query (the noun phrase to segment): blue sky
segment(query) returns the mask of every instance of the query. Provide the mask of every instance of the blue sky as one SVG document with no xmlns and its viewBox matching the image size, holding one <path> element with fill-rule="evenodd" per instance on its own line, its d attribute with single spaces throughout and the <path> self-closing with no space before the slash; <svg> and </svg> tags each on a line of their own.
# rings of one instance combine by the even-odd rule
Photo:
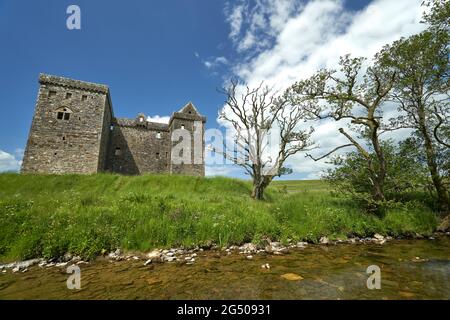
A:
<svg viewBox="0 0 450 320">
<path fill-rule="evenodd" d="M 290 71 L 302 65 L 305 70 L 315 68 L 314 64 L 300 65 L 331 43 L 331 39 L 342 37 L 358 37 L 351 29 L 363 19 L 364 15 L 381 15 L 373 27 L 377 29 L 387 23 L 399 23 L 377 9 L 392 9 L 382 7 L 388 4 L 406 15 L 405 8 L 411 7 L 411 0 L 388 1 L 384 0 L 372 1 L 375 12 L 368 11 L 370 1 L 351 0 L 345 1 L 281 1 L 259 0 L 252 1 L 184 0 L 157 1 L 55 0 L 28 1 L 18 0 L 0 0 L 0 170 L 11 169 L 20 162 L 20 151 L 25 145 L 33 114 L 38 86 L 37 78 L 40 72 L 106 84 L 110 87 L 115 114 L 119 117 L 133 117 L 140 112 L 153 116 L 165 116 L 180 108 L 188 101 L 192 101 L 202 113 L 208 117 L 207 128 L 218 128 L 217 113 L 225 98 L 215 90 L 227 78 L 235 74 L 250 82 L 260 79 L 277 81 L 277 77 L 287 81 L 292 76 L 285 76 L 285 66 L 293 61 L 292 56 L 304 57 L 290 66 Z M 66 25 L 66 9 L 71 3 L 81 7 L 81 30 L 67 30 Z M 383 41 L 416 31 L 417 21 L 408 21 L 410 28 L 398 27 L 394 36 L 389 28 L 378 30 Z M 306 37 L 301 45 L 284 50 L 283 37 L 296 22 L 299 28 L 293 36 Z M 267 70 L 264 60 L 271 55 L 284 60 L 271 70 Z M 330 37 L 323 36 L 319 42 L 306 36 L 321 29 L 328 30 Z M 216 173 L 240 176 L 239 171 L 228 168 L 218 168 Z M 300 166 L 292 178 L 306 177 L 311 173 Z M 306 25 L 318 27 L 301 29 L 308 17 L 314 16 L 317 12 L 316 21 L 311 21 Z M 417 10 L 408 9 L 414 18 Z M 375 37 L 373 47 L 380 47 Z M 311 42 L 315 48 L 306 50 Z M 365 42 L 362 47 L 371 47 Z"/>
</svg>

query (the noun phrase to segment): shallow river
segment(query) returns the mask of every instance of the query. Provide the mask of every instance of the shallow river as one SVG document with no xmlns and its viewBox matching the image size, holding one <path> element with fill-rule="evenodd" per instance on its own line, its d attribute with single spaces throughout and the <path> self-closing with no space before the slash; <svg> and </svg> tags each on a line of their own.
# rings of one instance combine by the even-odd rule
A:
<svg viewBox="0 0 450 320">
<path fill-rule="evenodd" d="M 66 284 L 67 277 L 66 267 L 42 268 L 38 266 L 32 266 L 27 273 L 0 273 L 0 299 L 450 299 L 450 237 L 445 237 L 434 240 L 410 240 L 395 241 L 382 245 L 371 244 L 355 245 L 310 246 L 304 249 L 297 249 L 288 254 L 280 256 L 268 255 L 253 255 L 252 261 L 237 253 L 228 255 L 211 252 L 200 253 L 194 265 L 179 264 L 175 262 L 145 266 L 143 261 L 128 261 L 112 262 L 103 260 L 81 265 L 81 290 L 68 290 Z M 378 265 L 381 270 L 381 290 L 368 290 L 366 283 L 369 276 L 366 272 L 369 265 Z M 260 266 L 269 263 L 271 269 L 264 269 Z"/>
</svg>

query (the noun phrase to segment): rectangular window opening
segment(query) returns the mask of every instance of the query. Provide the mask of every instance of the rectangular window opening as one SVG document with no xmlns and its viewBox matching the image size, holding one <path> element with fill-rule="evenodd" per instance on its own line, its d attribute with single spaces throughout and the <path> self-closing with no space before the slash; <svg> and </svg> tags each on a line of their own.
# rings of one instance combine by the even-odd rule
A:
<svg viewBox="0 0 450 320">
<path fill-rule="evenodd" d="M 70 113 L 64 113 L 64 120 L 69 120 L 70 118 Z"/>
<path fill-rule="evenodd" d="M 82 95 L 82 101 L 86 101 L 87 99 L 87 95 Z"/>
<path fill-rule="evenodd" d="M 115 155 L 117 156 L 121 155 L 121 148 L 120 147 L 116 147 L 115 150 Z"/>
<path fill-rule="evenodd" d="M 64 113 L 62 112 L 58 112 L 57 115 L 57 119 L 59 119 L 59 120 L 63 119 Z"/>
<path fill-rule="evenodd" d="M 53 97 L 56 96 L 56 91 L 49 91 L 48 95 L 49 97 Z"/>
<path fill-rule="evenodd" d="M 66 92 L 66 99 L 70 99 L 72 97 L 72 93 L 68 92 L 67 94 Z"/>
</svg>

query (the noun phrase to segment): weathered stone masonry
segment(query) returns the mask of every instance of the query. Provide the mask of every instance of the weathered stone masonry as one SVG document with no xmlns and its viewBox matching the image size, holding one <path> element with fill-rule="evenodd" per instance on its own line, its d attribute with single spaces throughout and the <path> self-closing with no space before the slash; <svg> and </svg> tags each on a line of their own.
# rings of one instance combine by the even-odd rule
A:
<svg viewBox="0 0 450 320">
<path fill-rule="evenodd" d="M 39 78 L 40 87 L 34 115 L 25 152 L 21 172 L 26 173 L 94 173 L 106 171 L 133 175 L 147 173 L 171 173 L 204 176 L 204 126 L 206 118 L 200 115 L 194 105 L 190 102 L 178 112 L 173 113 L 168 124 L 148 122 L 144 114 L 140 114 L 134 119 L 123 119 L 114 117 L 109 88 L 103 85 L 42 74 Z M 182 128 L 191 136 L 191 150 L 182 150 L 192 152 L 190 159 L 194 160 L 194 152 L 200 152 L 200 161 L 185 163 L 173 162 L 172 147 L 179 142 L 171 139 L 173 131 Z M 201 136 L 200 150 L 192 148 L 195 140 L 199 131 Z M 197 131 L 193 131 L 195 126 L 200 126 Z"/>
</svg>

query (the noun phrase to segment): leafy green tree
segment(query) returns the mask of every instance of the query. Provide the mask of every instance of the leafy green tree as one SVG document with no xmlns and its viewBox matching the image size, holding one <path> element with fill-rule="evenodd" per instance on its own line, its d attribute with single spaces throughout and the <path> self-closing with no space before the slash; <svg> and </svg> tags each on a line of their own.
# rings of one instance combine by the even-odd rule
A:
<svg viewBox="0 0 450 320">
<path fill-rule="evenodd" d="M 385 201 L 381 202 L 374 200 L 372 196 L 372 185 L 367 173 L 367 159 L 361 153 L 353 151 L 343 156 L 336 156 L 331 160 L 335 167 L 328 170 L 324 177 L 338 192 L 350 195 L 355 200 L 365 207 L 367 211 L 380 215 L 382 215 L 387 201 L 401 201 L 408 200 L 408 192 L 416 191 L 420 189 L 426 191 L 427 183 L 427 168 L 416 147 L 416 141 L 411 138 L 396 145 L 391 141 L 383 141 L 381 144 L 384 152 L 385 160 L 389 165 L 387 167 L 386 178 L 384 183 Z M 371 149 L 369 154 L 375 166 L 379 166 L 377 154 Z"/>
<path fill-rule="evenodd" d="M 307 110 L 311 119 L 319 120 L 324 119 L 333 119 L 340 122 L 346 121 L 353 134 L 347 132 L 343 127 L 338 130 L 349 142 L 334 149 L 319 158 L 310 157 L 317 161 L 329 156 L 341 148 L 354 147 L 362 160 L 359 164 L 363 166 L 367 183 L 370 187 L 372 200 L 376 203 L 385 200 L 384 186 L 387 172 L 387 164 L 380 138 L 383 128 L 382 119 L 384 104 L 393 86 L 395 79 L 395 73 L 388 68 L 370 67 L 364 70 L 363 65 L 364 58 L 352 58 L 348 54 L 340 59 L 340 71 L 322 69 L 308 79 L 297 82 L 285 94 L 290 97 L 292 104 Z M 369 153 L 372 149 L 374 154 Z"/>
<path fill-rule="evenodd" d="M 397 76 L 394 87 L 390 94 L 390 98 L 399 105 L 399 116 L 392 120 L 393 127 L 401 128 L 411 128 L 418 134 L 423 142 L 423 147 L 432 181 L 436 192 L 439 210 L 446 215 L 450 212 L 448 189 L 445 184 L 438 161 L 439 148 L 450 148 L 449 132 L 450 128 L 450 95 L 449 42 L 450 38 L 448 27 L 449 2 L 433 1 L 431 12 L 425 16 L 425 21 L 431 23 L 430 27 L 422 33 L 407 38 L 403 38 L 390 45 L 385 46 L 381 52 L 376 56 L 376 63 L 379 67 L 393 70 Z"/>
</svg>

